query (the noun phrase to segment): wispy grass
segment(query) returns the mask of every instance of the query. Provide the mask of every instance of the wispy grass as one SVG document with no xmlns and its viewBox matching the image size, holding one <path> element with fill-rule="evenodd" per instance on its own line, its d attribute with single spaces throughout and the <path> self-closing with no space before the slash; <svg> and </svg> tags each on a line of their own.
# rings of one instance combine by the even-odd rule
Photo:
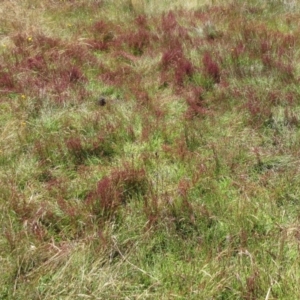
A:
<svg viewBox="0 0 300 300">
<path fill-rule="evenodd" d="M 291 1 L 172 1 L 121 1 L 3 1 L 0 5 L 0 205 L 1 213 L 0 258 L 1 264 L 0 299 L 298 299 L 299 249 L 299 123 L 300 114 L 299 105 L 299 3 Z"/>
</svg>

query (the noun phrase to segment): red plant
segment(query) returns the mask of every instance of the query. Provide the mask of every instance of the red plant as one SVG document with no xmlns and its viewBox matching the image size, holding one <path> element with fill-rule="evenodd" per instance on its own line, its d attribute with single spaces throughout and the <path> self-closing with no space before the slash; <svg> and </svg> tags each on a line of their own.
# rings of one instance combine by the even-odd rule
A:
<svg viewBox="0 0 300 300">
<path fill-rule="evenodd" d="M 177 22 L 177 17 L 179 12 L 180 15 L 180 11 L 177 11 L 176 14 L 172 11 L 171 11 L 166 14 L 163 14 L 161 18 L 161 22 L 158 26 L 158 32 L 160 35 L 160 45 L 162 45 L 166 47 L 170 47 L 173 42 L 178 39 L 183 43 L 190 42 L 192 41 L 189 34 L 188 30 Z"/>
<path fill-rule="evenodd" d="M 85 151 L 82 143 L 80 138 L 78 137 L 73 137 L 67 140 L 66 141 L 66 145 L 69 152 L 73 157 L 75 160 L 75 162 L 81 164 L 83 161 L 85 157 Z"/>
<path fill-rule="evenodd" d="M 133 197 L 138 194 L 144 195 L 146 193 L 147 185 L 147 181 L 145 171 L 142 169 L 136 169 L 130 166 L 125 164 L 124 169 L 120 170 L 114 170 L 110 176 L 105 176 L 99 181 L 95 190 L 90 192 L 86 199 L 86 204 L 90 207 L 93 214 L 102 217 L 112 217 L 116 213 L 120 206 L 128 201 Z"/>
<path fill-rule="evenodd" d="M 115 44 L 118 49 L 122 48 L 125 50 L 129 50 L 133 55 L 140 56 L 144 53 L 144 52 L 147 47 L 148 49 L 151 44 L 152 37 L 149 32 L 149 31 L 143 28 L 139 28 L 137 31 L 133 31 L 120 35 L 118 39 L 116 40 Z"/>
<path fill-rule="evenodd" d="M 285 34 L 282 39 L 282 44 L 281 42 L 282 47 L 286 49 L 290 49 L 295 47 L 296 43 L 297 42 L 299 41 L 295 35 L 291 34 Z"/>
<path fill-rule="evenodd" d="M 93 24 L 90 30 L 94 37 L 93 39 L 87 40 L 87 42 L 94 50 L 107 51 L 112 45 L 113 47 L 113 41 L 115 36 L 114 31 L 115 30 L 113 24 L 109 24 L 101 20 Z"/>
<path fill-rule="evenodd" d="M 43 34 L 38 34 L 33 37 L 32 42 L 33 47 L 37 48 L 35 49 L 40 49 L 43 51 L 47 51 L 54 48 L 61 46 L 61 41 L 60 39 L 46 36 Z"/>
<path fill-rule="evenodd" d="M 17 47 L 15 47 L 7 57 L 9 73 L 0 71 L 0 84 L 3 90 L 13 90 L 18 93 L 25 93 L 25 89 L 27 95 L 39 98 L 41 93 L 46 94 L 51 100 L 53 99 L 58 103 L 66 101 L 72 93 L 73 99 L 80 100 L 86 96 L 87 92 L 84 86 L 77 84 L 87 80 L 82 71 L 82 67 L 86 64 L 95 62 L 95 57 L 88 50 L 86 46 L 76 43 L 63 44 L 60 39 L 55 39 L 39 34 L 28 38 L 22 35 L 18 35 L 14 37 Z M 20 74 L 15 79 L 11 74 Z M 30 47 L 27 46 L 30 41 Z"/>
<path fill-rule="evenodd" d="M 100 21 L 98 21 L 93 24 L 91 30 L 95 35 L 97 35 L 109 32 L 109 25 L 102 20 Z"/>
<path fill-rule="evenodd" d="M 286 125 L 291 126 L 299 127 L 300 122 L 299 118 L 296 113 L 292 110 L 288 108 L 286 108 L 284 112 L 285 122 Z"/>
<path fill-rule="evenodd" d="M 215 83 L 220 83 L 220 80 L 221 76 L 219 67 L 217 63 L 212 59 L 211 55 L 207 52 L 206 52 L 203 57 L 202 61 L 204 68 L 204 70 L 205 74 L 209 76 L 214 82 Z"/>
<path fill-rule="evenodd" d="M 69 74 L 70 82 L 75 83 L 81 81 L 85 81 L 86 79 L 81 70 L 76 66 L 72 66 L 69 72 Z"/>
<path fill-rule="evenodd" d="M 86 45 L 84 45 L 76 43 L 72 43 L 72 44 L 65 45 L 65 50 L 58 59 L 63 62 L 65 61 L 71 64 L 78 66 L 83 66 L 89 64 L 96 64 L 97 60 L 93 54 L 91 53 Z"/>
<path fill-rule="evenodd" d="M 94 214 L 102 214 L 104 210 L 104 212 L 109 212 L 109 213 L 113 212 L 120 203 L 120 197 L 119 193 L 115 187 L 113 181 L 108 177 L 106 176 L 100 180 L 97 184 L 96 190 L 90 193 L 87 198 L 86 201 L 87 205 L 91 205 L 92 206 L 92 210 Z"/>
<path fill-rule="evenodd" d="M 268 53 L 271 49 L 271 43 L 267 40 L 262 40 L 261 43 L 261 53 L 263 54 Z"/>
<path fill-rule="evenodd" d="M 11 90 L 15 88 L 15 84 L 12 73 L 10 71 L 6 71 L 2 70 L 3 68 L 0 69 L 0 88 L 5 90 L 6 91 L 7 91 Z"/>
<path fill-rule="evenodd" d="M 177 44 L 176 47 L 173 47 L 164 52 L 162 56 L 161 63 L 164 70 L 165 70 L 173 66 L 176 66 L 182 58 L 183 57 L 183 53 L 182 48 L 180 44 Z"/>
<path fill-rule="evenodd" d="M 276 70 L 279 71 L 279 74 L 281 78 L 284 82 L 289 82 L 295 79 L 295 69 L 294 65 L 293 65 L 289 63 L 285 63 L 281 61 L 277 61 L 276 63 L 275 61 Z"/>
<path fill-rule="evenodd" d="M 244 44 L 241 42 L 236 45 L 236 46 L 231 49 L 231 55 L 234 61 L 239 59 L 241 55 L 245 52 L 245 48 L 246 48 Z"/>
<path fill-rule="evenodd" d="M 272 68 L 274 64 L 272 57 L 267 53 L 263 55 L 262 58 L 262 62 L 266 70 L 268 70 Z"/>
<path fill-rule="evenodd" d="M 93 50 L 104 51 L 105 51 L 109 49 L 109 45 L 106 41 L 96 40 L 88 40 L 87 42 L 91 47 Z"/>
<path fill-rule="evenodd" d="M 167 14 L 163 14 L 162 17 L 161 24 L 161 28 L 162 32 L 166 35 L 172 34 L 176 29 L 178 26 L 178 25 L 174 12 L 171 11 Z"/>
<path fill-rule="evenodd" d="M 176 86 L 182 86 L 184 82 L 185 78 L 191 77 L 194 73 L 194 68 L 191 62 L 185 57 L 181 44 L 176 40 L 173 45 L 168 50 L 164 52 L 161 60 L 162 72 L 162 80 L 173 81 L 173 79 Z M 167 73 L 175 74 L 170 79 L 170 74 Z"/>
<path fill-rule="evenodd" d="M 105 83 L 110 85 L 121 86 L 125 83 L 131 81 L 132 76 L 135 72 L 128 66 L 121 66 L 116 70 L 110 70 L 105 67 L 102 67 L 103 71 L 100 77 Z M 138 76 L 135 78 L 139 80 Z M 136 80 L 135 83 L 136 85 Z"/>
<path fill-rule="evenodd" d="M 139 104 L 149 105 L 150 101 L 150 97 L 148 93 L 144 90 L 138 86 L 136 87 L 132 87 L 131 89 L 134 95 L 136 100 L 137 100 Z"/>
<path fill-rule="evenodd" d="M 245 103 L 244 108 L 246 108 L 250 115 L 249 116 L 249 123 L 254 126 L 257 127 L 261 126 L 265 121 L 270 119 L 272 115 L 270 103 L 266 103 L 266 101 L 263 101 L 261 95 L 258 95 L 254 88 L 249 88 L 246 93 L 247 102 Z"/>
<path fill-rule="evenodd" d="M 47 64 L 44 57 L 41 55 L 36 55 L 36 56 L 28 58 L 27 63 L 28 68 L 32 70 L 41 72 L 45 73 L 45 72 L 47 69 Z"/>
<path fill-rule="evenodd" d="M 277 90 L 273 90 L 269 92 L 267 96 L 267 99 L 271 105 L 276 105 L 280 104 L 281 100 L 282 100 L 282 96 L 283 96 L 281 92 Z"/>
<path fill-rule="evenodd" d="M 204 92 L 204 89 L 201 87 L 192 87 L 188 94 L 185 96 L 187 104 L 189 105 L 189 108 L 186 115 L 189 118 L 191 118 L 196 115 L 202 115 L 207 114 L 207 110 L 204 106 L 203 100 L 204 100 L 203 96 Z"/>
<path fill-rule="evenodd" d="M 147 19 L 145 15 L 139 15 L 134 21 L 137 26 L 144 29 L 148 29 L 148 24 Z"/>
<path fill-rule="evenodd" d="M 186 78 L 188 78 L 192 76 L 194 72 L 194 68 L 192 64 L 189 60 L 185 59 L 184 59 L 180 61 L 180 62 L 177 66 L 175 72 L 175 81 L 176 85 L 180 86 L 183 85 L 185 77 Z"/>
</svg>

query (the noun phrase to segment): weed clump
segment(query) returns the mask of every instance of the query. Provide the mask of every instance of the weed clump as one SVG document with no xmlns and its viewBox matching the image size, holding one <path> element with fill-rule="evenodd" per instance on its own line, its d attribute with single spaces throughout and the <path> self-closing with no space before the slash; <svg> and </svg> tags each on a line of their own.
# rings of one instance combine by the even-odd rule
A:
<svg viewBox="0 0 300 300">
<path fill-rule="evenodd" d="M 213 84 L 217 84 L 220 83 L 221 76 L 219 67 L 217 63 L 213 60 L 210 54 L 206 52 L 203 56 L 202 61 L 205 75 L 209 77 L 212 80 Z"/>
<path fill-rule="evenodd" d="M 1 89 L 2 89 L 7 92 L 12 91 L 15 89 L 15 83 L 13 78 L 13 74 L 9 71 L 5 71 L 3 67 L 1 67 L 0 74 L 0 85 Z"/>
<path fill-rule="evenodd" d="M 175 42 L 170 49 L 164 52 L 161 59 L 162 73 L 161 77 L 164 85 L 167 82 L 174 82 L 175 87 L 178 86 L 178 87 L 183 86 L 185 80 L 191 78 L 194 72 L 194 68 L 192 64 L 185 56 L 181 45 L 179 42 Z"/>
<path fill-rule="evenodd" d="M 145 170 L 141 169 L 136 169 L 129 166 L 125 166 L 126 168 L 122 170 L 114 170 L 110 176 L 105 176 L 99 181 L 98 181 L 96 189 L 90 192 L 86 199 L 87 206 L 90 207 L 92 213 L 98 218 L 110 219 L 115 217 L 121 206 L 126 205 L 130 201 L 136 198 L 144 197 L 148 188 L 148 181 L 146 175 Z"/>
</svg>

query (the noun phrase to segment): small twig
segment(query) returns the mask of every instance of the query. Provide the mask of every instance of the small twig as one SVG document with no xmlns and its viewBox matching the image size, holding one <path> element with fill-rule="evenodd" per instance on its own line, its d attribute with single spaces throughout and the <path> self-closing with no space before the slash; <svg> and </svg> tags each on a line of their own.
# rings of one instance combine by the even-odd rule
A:
<svg viewBox="0 0 300 300">
<path fill-rule="evenodd" d="M 116 241 L 114 239 L 114 245 L 116 249 L 122 258 L 124 262 L 125 261 L 134 268 L 139 271 L 153 279 L 157 281 L 159 280 L 148 273 L 144 270 L 138 267 L 129 261 L 123 254 L 120 250 L 118 246 L 117 245 Z"/>
<path fill-rule="evenodd" d="M 265 300 L 268 300 L 270 295 L 271 289 L 271 288 L 270 286 L 267 292 L 267 296 L 266 294 Z"/>
</svg>

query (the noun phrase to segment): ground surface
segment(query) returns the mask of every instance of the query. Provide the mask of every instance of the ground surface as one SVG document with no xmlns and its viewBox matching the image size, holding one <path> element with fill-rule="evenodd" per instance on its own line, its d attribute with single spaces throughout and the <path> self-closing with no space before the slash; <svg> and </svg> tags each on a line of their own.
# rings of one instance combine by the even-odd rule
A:
<svg viewBox="0 0 300 300">
<path fill-rule="evenodd" d="M 189 7 L 179 0 L 171 6 L 165 1 L 98 1 L 0 1 L 0 225 L 0 299 L 299 299 L 300 184 L 299 167 L 300 136 L 299 69 L 300 51 L 300 18 L 298 2 L 289 1 L 216 1 L 212 3 L 189 2 Z"/>
</svg>

